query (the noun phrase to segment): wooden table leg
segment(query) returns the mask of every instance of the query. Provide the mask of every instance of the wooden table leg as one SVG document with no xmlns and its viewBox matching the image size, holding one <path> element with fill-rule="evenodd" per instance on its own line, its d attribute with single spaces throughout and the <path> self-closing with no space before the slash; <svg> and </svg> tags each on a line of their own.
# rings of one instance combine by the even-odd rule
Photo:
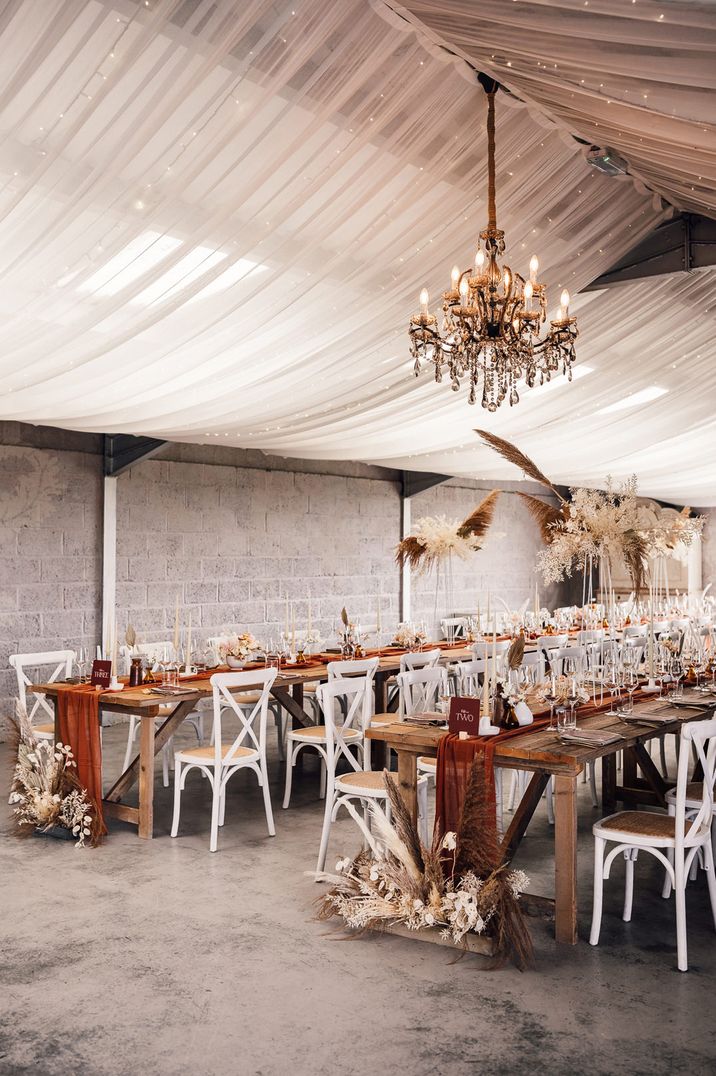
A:
<svg viewBox="0 0 716 1076">
<path fill-rule="evenodd" d="M 412 752 L 398 749 L 398 785 L 402 796 L 413 821 L 417 821 L 417 755 Z"/>
<path fill-rule="evenodd" d="M 379 670 L 375 673 L 374 684 L 375 708 L 375 713 L 387 713 L 387 680 L 392 673 Z"/>
<path fill-rule="evenodd" d="M 617 795 L 617 779 L 616 762 L 617 758 L 616 753 L 602 756 L 602 803 L 604 815 L 608 815 L 614 813 L 616 809 Z"/>
<path fill-rule="evenodd" d="M 554 775 L 555 849 L 555 941 L 567 944 L 576 944 L 578 939 L 577 924 L 577 777 L 570 775 Z"/>
<path fill-rule="evenodd" d="M 147 716 L 141 718 L 140 729 L 139 784 L 139 821 L 138 834 L 140 838 L 149 839 L 153 837 L 154 764 L 155 756 L 155 721 L 153 716 Z"/>
</svg>

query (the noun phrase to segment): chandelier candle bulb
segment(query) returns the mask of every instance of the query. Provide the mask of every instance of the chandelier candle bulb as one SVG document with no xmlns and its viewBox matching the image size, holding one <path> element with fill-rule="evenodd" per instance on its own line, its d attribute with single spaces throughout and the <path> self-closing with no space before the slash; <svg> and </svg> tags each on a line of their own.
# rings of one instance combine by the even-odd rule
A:
<svg viewBox="0 0 716 1076">
<path fill-rule="evenodd" d="M 485 257 L 484 253 L 482 249 L 478 249 L 475 258 L 475 265 L 477 269 L 481 271 L 484 267 Z"/>
<path fill-rule="evenodd" d="M 560 300 L 561 308 L 561 321 L 569 321 L 569 313 L 568 311 L 570 298 L 568 290 L 564 289 L 561 294 Z"/>
<path fill-rule="evenodd" d="M 421 313 L 424 317 L 428 315 L 428 310 L 429 294 L 427 289 L 423 288 L 420 293 L 419 299 L 421 308 Z"/>
<path fill-rule="evenodd" d="M 460 272 L 459 268 L 456 264 L 452 269 L 451 274 L 452 287 L 452 291 L 458 290 L 458 284 L 460 276 Z"/>
<path fill-rule="evenodd" d="M 533 294 L 533 285 L 531 281 L 527 281 L 524 286 L 524 297 L 527 311 L 531 310 L 531 306 Z"/>
<path fill-rule="evenodd" d="M 539 262 L 537 256 L 533 255 L 531 259 L 529 264 L 530 274 L 530 281 L 533 285 L 536 281 L 537 277 L 537 272 L 539 268 Z"/>
<path fill-rule="evenodd" d="M 463 279 L 461 280 L 459 289 L 461 298 L 461 302 L 463 306 L 467 306 L 467 302 L 469 289 L 469 285 L 467 277 L 463 277 Z"/>
</svg>

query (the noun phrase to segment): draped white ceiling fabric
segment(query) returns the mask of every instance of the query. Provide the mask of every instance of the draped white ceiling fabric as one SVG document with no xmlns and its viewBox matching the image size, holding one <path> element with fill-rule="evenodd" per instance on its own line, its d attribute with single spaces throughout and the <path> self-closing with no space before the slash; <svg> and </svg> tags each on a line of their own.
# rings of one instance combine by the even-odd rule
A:
<svg viewBox="0 0 716 1076">
<path fill-rule="evenodd" d="M 423 283 L 435 297 L 447 284 L 452 263 L 469 264 L 486 217 L 485 98 L 463 58 L 449 55 L 435 34 L 459 51 L 435 11 L 533 9 L 532 51 L 550 56 L 551 40 L 538 18 L 556 19 L 548 4 L 411 4 L 409 13 L 379 0 L 61 0 L 0 0 L 0 417 L 79 430 L 149 434 L 171 440 L 249 447 L 294 457 L 351 459 L 472 477 L 516 478 L 471 432 L 479 425 L 516 440 L 558 482 L 592 484 L 637 472 L 643 494 L 702 505 L 716 504 L 709 459 L 715 440 L 716 346 L 713 333 L 716 283 L 710 269 L 584 294 L 573 304 L 581 322 L 576 380 L 524 391 L 521 404 L 490 415 L 426 374 L 412 378 L 406 328 Z M 657 113 L 649 114 L 649 151 L 639 158 L 638 179 L 612 179 L 589 168 L 574 134 L 591 139 L 583 112 L 577 124 L 528 76 L 510 86 L 523 100 L 497 95 L 498 221 L 506 232 L 510 265 L 523 272 L 536 251 L 554 310 L 562 287 L 577 293 L 673 212 L 668 202 L 708 212 L 713 205 L 713 140 L 700 142 L 708 184 L 685 196 L 692 152 L 680 124 L 693 124 L 684 95 L 676 91 L 661 131 Z M 694 60 L 699 33 L 707 48 L 707 5 L 662 5 L 680 14 L 679 37 L 667 65 L 676 83 L 680 64 L 712 138 L 702 94 L 706 76 Z M 629 90 L 648 66 L 667 101 L 666 59 L 633 35 L 626 53 L 604 40 L 602 63 L 629 70 Z M 616 0 L 593 3 L 620 30 Z M 505 42 L 524 38 L 505 21 Z"/>
</svg>

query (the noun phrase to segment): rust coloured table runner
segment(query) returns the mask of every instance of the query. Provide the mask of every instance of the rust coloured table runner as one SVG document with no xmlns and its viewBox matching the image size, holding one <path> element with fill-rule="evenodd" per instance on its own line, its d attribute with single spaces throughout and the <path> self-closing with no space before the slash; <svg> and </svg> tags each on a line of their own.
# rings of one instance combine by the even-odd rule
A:
<svg viewBox="0 0 716 1076">
<path fill-rule="evenodd" d="M 77 777 L 92 805 L 96 820 L 93 830 L 93 838 L 97 839 L 108 833 L 102 811 L 102 752 L 99 715 L 100 699 L 103 693 L 91 685 L 63 685 L 57 687 L 55 739 L 70 747 L 77 767 Z"/>
</svg>

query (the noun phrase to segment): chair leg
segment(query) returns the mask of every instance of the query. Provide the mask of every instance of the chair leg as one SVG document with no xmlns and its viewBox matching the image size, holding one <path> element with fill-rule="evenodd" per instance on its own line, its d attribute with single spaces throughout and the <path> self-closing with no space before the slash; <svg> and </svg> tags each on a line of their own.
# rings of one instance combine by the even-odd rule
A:
<svg viewBox="0 0 716 1076">
<path fill-rule="evenodd" d="M 554 826 L 553 792 L 553 778 L 550 776 L 546 789 L 546 800 L 548 824 Z"/>
<path fill-rule="evenodd" d="M 676 918 L 677 948 L 677 960 L 679 971 L 688 971 L 686 924 L 686 878 L 684 872 L 684 860 L 683 853 L 675 857 L 675 882 L 674 886 L 675 892 Z"/>
<path fill-rule="evenodd" d="M 178 834 L 180 811 L 181 784 L 182 768 L 181 763 L 175 762 L 175 771 L 174 775 L 175 779 L 174 788 L 174 806 L 172 824 L 170 835 L 175 838 Z"/>
<path fill-rule="evenodd" d="M 325 866 L 331 823 L 331 818 L 334 804 L 335 794 L 332 792 L 330 797 L 326 798 L 325 804 L 323 825 L 316 869 L 317 872 L 323 872 Z"/>
<path fill-rule="evenodd" d="M 714 927 L 716 928 L 716 881 L 714 861 L 713 848 L 711 841 L 709 839 L 704 846 L 704 857 L 706 873 Z"/>
<path fill-rule="evenodd" d="M 633 850 L 628 850 L 624 852 L 625 860 L 625 892 L 623 912 L 623 921 L 630 922 L 632 913 L 634 882 L 634 870 L 635 860 L 632 858 Z"/>
<path fill-rule="evenodd" d="M 327 769 L 325 761 L 322 757 L 321 760 L 320 780 L 319 797 L 321 799 L 325 799 L 326 794 L 327 774 Z"/>
<path fill-rule="evenodd" d="M 593 916 L 589 941 L 591 945 L 596 946 L 599 941 L 602 914 L 603 892 L 604 879 L 603 872 L 604 852 L 606 843 L 603 838 L 595 836 L 594 863 Z"/>
<path fill-rule="evenodd" d="M 280 760 L 285 762 L 285 747 L 283 725 L 284 725 L 283 712 L 282 707 L 277 707 L 275 714 L 276 722 L 277 742 Z"/>
<path fill-rule="evenodd" d="M 211 823 L 210 838 L 210 852 L 216 852 L 218 844 L 218 831 L 220 822 L 221 804 L 222 795 L 221 788 L 221 772 L 214 772 L 213 778 Z"/>
<path fill-rule="evenodd" d="M 226 797 L 226 785 L 224 785 L 221 794 L 220 799 L 219 822 L 219 827 L 223 827 L 225 823 Z"/>
<path fill-rule="evenodd" d="M 132 757 L 132 748 L 137 728 L 138 722 L 136 716 L 130 714 L 128 733 L 127 745 L 124 758 L 123 767 L 123 772 L 127 770 L 130 764 Z"/>
<path fill-rule="evenodd" d="M 422 781 L 418 783 L 417 791 L 418 807 L 418 825 L 420 840 L 427 849 L 430 845 L 429 838 L 428 815 L 428 785 L 427 781 Z"/>
<path fill-rule="evenodd" d="M 592 806 L 596 808 L 599 804 L 596 783 L 596 761 L 588 764 L 587 769 L 589 777 L 590 788 L 591 792 Z"/>
<path fill-rule="evenodd" d="M 169 752 L 170 740 L 162 749 L 162 779 L 163 787 L 169 787 Z"/>
<path fill-rule="evenodd" d="M 292 785 L 292 774 L 299 748 L 298 744 L 296 747 L 291 749 L 290 754 L 286 756 L 285 766 L 286 770 L 285 777 L 285 784 L 284 797 L 282 806 L 284 810 L 289 807 Z"/>
<path fill-rule="evenodd" d="M 275 827 L 273 817 L 266 760 L 265 755 L 261 757 L 260 768 L 261 773 L 260 778 L 260 783 L 262 787 L 265 811 L 268 831 L 270 836 L 275 836 Z"/>
<path fill-rule="evenodd" d="M 665 870 L 665 876 L 661 894 L 664 899 L 668 899 L 670 896 L 672 887 L 671 878 L 668 871 Z M 666 849 L 666 855 L 668 860 L 671 864 L 673 870 L 674 862 L 674 853 L 673 849 Z M 668 808 L 668 815 L 673 816 L 675 812 L 675 807 L 669 803 Z"/>
</svg>

